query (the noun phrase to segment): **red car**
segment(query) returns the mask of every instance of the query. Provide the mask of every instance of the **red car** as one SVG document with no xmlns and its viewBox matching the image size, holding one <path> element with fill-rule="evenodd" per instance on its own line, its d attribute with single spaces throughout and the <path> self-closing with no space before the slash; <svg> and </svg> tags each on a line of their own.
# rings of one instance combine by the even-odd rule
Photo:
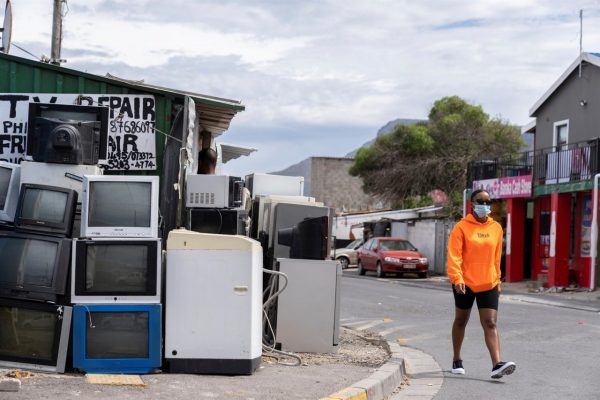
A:
<svg viewBox="0 0 600 400">
<path fill-rule="evenodd" d="M 375 237 L 368 240 L 358 251 L 358 271 L 359 275 L 364 275 L 367 270 L 376 271 L 378 277 L 384 277 L 386 273 L 392 273 L 401 274 L 405 272 L 417 273 L 420 278 L 426 278 L 428 273 L 428 261 L 409 241 L 400 238 L 386 237 Z"/>
</svg>

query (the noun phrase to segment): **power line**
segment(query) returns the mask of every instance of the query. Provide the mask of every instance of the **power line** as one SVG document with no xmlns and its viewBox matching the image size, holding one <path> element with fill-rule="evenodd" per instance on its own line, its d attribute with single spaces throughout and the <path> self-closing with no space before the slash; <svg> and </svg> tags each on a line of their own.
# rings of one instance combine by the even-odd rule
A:
<svg viewBox="0 0 600 400">
<path fill-rule="evenodd" d="M 12 45 L 17 48 L 26 53 L 32 56 L 35 60 L 39 61 L 40 59 L 40 57 L 36 56 L 36 55 L 23 48 L 13 42 Z"/>
</svg>

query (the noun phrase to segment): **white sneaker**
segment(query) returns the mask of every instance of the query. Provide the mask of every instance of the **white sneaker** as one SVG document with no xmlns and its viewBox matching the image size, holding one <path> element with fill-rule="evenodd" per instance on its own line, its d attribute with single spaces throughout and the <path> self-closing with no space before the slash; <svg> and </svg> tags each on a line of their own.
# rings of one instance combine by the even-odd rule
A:
<svg viewBox="0 0 600 400">
<path fill-rule="evenodd" d="M 457 361 L 453 361 L 452 370 L 450 371 L 454 374 L 458 374 L 463 375 L 465 374 L 465 369 L 464 369 L 462 364 L 462 360 L 455 360 Z"/>
</svg>

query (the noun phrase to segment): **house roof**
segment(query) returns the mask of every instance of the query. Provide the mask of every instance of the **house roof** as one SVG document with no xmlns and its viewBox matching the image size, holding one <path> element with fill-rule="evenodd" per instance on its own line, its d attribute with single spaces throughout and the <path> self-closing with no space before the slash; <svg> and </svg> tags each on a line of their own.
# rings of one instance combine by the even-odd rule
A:
<svg viewBox="0 0 600 400">
<path fill-rule="evenodd" d="M 211 132 L 214 136 L 218 136 L 228 129 L 231 121 L 237 112 L 243 111 L 245 107 L 240 101 L 201 94 L 182 90 L 167 88 L 161 86 L 149 84 L 142 81 L 136 81 L 120 78 L 107 73 L 106 77 L 113 80 L 136 86 L 140 90 L 156 91 L 169 93 L 175 95 L 191 97 L 194 101 L 199 121 L 199 125 L 205 130 Z"/>
<path fill-rule="evenodd" d="M 580 63 L 584 61 L 596 66 L 600 68 L 600 53 L 595 53 L 583 52 L 574 61 L 542 96 L 531 108 L 529 111 L 529 114 L 532 118 L 537 111 L 548 99 L 562 84 L 574 70 L 578 68 Z"/>
<path fill-rule="evenodd" d="M 522 134 L 527 133 L 535 133 L 536 131 L 536 121 L 535 119 L 526 124 L 521 127 L 521 132 Z"/>
</svg>

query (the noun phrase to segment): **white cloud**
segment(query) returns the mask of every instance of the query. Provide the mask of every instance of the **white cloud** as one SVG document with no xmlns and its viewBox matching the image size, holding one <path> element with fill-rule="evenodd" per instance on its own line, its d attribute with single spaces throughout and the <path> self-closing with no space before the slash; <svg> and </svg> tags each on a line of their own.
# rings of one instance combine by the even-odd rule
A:
<svg viewBox="0 0 600 400">
<path fill-rule="evenodd" d="M 70 0 L 66 18 L 63 57 L 69 60 L 68 66 L 102 74 L 108 72 L 161 85 L 242 100 L 248 109 L 235 118 L 229 135 L 242 139 L 244 130 L 256 135 L 290 125 L 298 129 L 283 132 L 276 143 L 287 143 L 304 157 L 316 152 L 324 146 L 297 145 L 307 129 L 343 132 L 342 126 L 353 126 L 353 135 L 366 135 L 351 141 L 359 144 L 371 138 L 378 127 L 397 117 L 424 118 L 433 102 L 443 96 L 457 95 L 481 105 L 491 116 L 500 115 L 514 123 L 523 124 L 529 121 L 528 109 L 578 55 L 579 9 L 584 9 L 584 50 L 600 50 L 600 19 L 600 0 L 561 1 L 521 0 L 443 0 L 422 2 L 405 0 L 290 0 L 282 1 L 254 0 L 186 1 Z M 37 48 L 50 48 L 52 2 L 32 0 L 14 3 L 14 42 Z M 275 150 L 271 158 L 257 155 L 251 157 L 262 163 L 271 162 L 283 152 Z"/>
</svg>

